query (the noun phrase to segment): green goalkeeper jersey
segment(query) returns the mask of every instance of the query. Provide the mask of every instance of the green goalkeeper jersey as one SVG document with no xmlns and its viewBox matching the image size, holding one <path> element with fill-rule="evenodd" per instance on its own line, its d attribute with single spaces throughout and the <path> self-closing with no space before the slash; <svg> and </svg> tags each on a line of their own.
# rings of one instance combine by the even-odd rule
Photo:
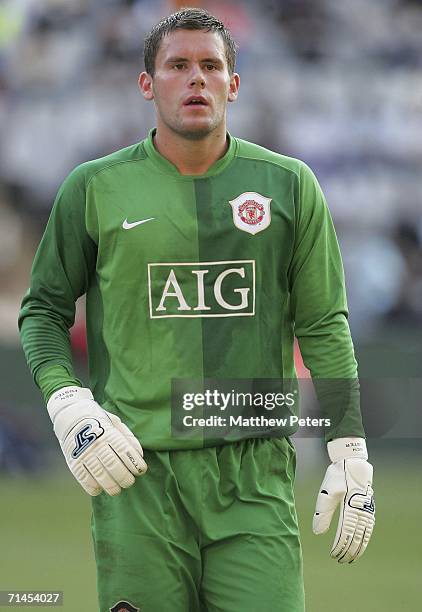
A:
<svg viewBox="0 0 422 612">
<path fill-rule="evenodd" d="M 228 135 L 228 151 L 201 176 L 183 175 L 153 147 L 153 129 L 145 140 L 102 158 L 81 164 L 67 177 L 59 191 L 33 264 L 30 287 L 24 298 L 19 319 L 22 341 L 30 369 L 46 400 L 54 390 L 75 382 L 68 331 L 74 323 L 76 298 L 86 293 L 86 311 L 90 385 L 96 399 L 106 409 L 119 415 L 148 449 L 196 448 L 204 442 L 172 437 L 170 412 L 172 379 L 254 379 L 295 378 L 293 340 L 297 336 L 303 358 L 314 379 L 357 379 L 356 363 L 348 323 L 343 269 L 336 236 L 324 197 L 312 171 L 302 162 Z M 357 381 L 346 399 L 339 394 L 337 412 L 326 438 L 354 435 L 363 437 Z M 332 401 L 321 407 L 330 413 Z"/>
</svg>

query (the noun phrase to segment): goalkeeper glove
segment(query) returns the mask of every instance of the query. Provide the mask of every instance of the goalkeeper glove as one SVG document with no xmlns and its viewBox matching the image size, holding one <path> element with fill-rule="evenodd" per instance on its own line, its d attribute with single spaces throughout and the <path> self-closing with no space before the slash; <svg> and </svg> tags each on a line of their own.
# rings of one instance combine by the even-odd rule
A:
<svg viewBox="0 0 422 612">
<path fill-rule="evenodd" d="M 340 503 L 340 511 L 337 531 L 331 551 L 331 556 L 341 563 L 351 563 L 360 557 L 366 548 L 372 533 L 375 522 L 375 508 L 372 485 L 373 467 L 367 460 L 368 456 L 364 438 L 338 438 L 327 443 L 328 453 L 332 463 L 328 468 L 317 499 L 316 508 L 313 520 L 313 532 L 318 535 L 327 532 L 336 508 Z"/>
<path fill-rule="evenodd" d="M 144 473 L 147 469 L 141 445 L 126 425 L 115 415 L 106 411 L 95 401 L 90 389 L 77 387 L 65 387 L 53 393 L 47 404 L 47 409 L 68 466 L 75 477 L 88 494 L 95 496 L 104 491 L 111 495 L 118 495 L 122 488 L 129 488 L 135 481 L 135 477 Z"/>
</svg>

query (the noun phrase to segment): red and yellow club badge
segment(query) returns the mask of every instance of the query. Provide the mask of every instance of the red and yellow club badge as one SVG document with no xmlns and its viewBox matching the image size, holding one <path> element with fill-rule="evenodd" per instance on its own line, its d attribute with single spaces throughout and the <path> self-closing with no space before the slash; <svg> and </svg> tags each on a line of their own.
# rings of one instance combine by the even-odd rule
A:
<svg viewBox="0 0 422 612">
<path fill-rule="evenodd" d="M 256 192 L 244 192 L 235 199 L 228 202 L 232 207 L 234 225 L 239 229 L 254 235 L 268 227 L 271 221 L 270 204 L 273 198 L 268 198 Z"/>
<path fill-rule="evenodd" d="M 134 606 L 126 600 L 122 600 L 118 602 L 110 608 L 109 607 L 110 612 L 140 612 L 140 608 Z"/>
</svg>

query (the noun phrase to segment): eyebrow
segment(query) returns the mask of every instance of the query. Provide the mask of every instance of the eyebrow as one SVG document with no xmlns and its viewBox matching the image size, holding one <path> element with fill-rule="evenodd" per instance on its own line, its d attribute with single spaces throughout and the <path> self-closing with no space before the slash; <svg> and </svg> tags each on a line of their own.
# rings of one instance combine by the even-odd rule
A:
<svg viewBox="0 0 422 612">
<path fill-rule="evenodd" d="M 182 57 L 171 57 L 167 59 L 165 63 L 170 64 L 170 63 L 189 62 L 190 60 L 186 58 Z M 220 59 L 216 57 L 213 57 L 209 58 L 205 58 L 199 61 L 206 63 L 212 63 L 220 65 L 223 65 L 223 61 Z"/>
</svg>

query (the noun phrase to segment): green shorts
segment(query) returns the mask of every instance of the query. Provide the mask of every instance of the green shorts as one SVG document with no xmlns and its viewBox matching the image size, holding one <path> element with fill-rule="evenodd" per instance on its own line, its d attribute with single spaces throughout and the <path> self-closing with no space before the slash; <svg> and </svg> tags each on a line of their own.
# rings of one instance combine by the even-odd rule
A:
<svg viewBox="0 0 422 612">
<path fill-rule="evenodd" d="M 148 473 L 136 479 L 135 485 L 113 498 L 104 493 L 94 498 L 92 527 L 97 567 L 100 612 L 114 610 L 152 612 L 304 612 L 304 598 L 301 551 L 293 490 L 295 470 L 295 451 L 289 439 L 262 439 L 256 438 L 225 445 L 197 450 L 145 451 Z"/>
</svg>

